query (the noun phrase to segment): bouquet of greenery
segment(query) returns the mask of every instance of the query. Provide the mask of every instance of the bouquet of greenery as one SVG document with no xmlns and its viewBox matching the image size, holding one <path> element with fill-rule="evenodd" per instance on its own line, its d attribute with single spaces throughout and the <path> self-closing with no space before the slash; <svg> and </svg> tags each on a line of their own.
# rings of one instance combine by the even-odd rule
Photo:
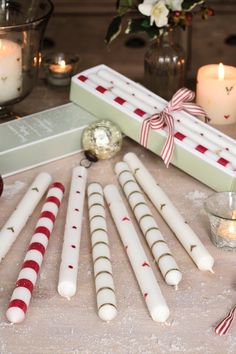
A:
<svg viewBox="0 0 236 354">
<path fill-rule="evenodd" d="M 201 0 L 124 0 L 117 0 L 117 15 L 112 20 L 108 28 L 105 40 L 108 44 L 122 32 L 124 22 L 126 19 L 125 33 L 129 33 L 146 32 L 150 38 L 154 38 L 162 34 L 165 29 L 179 26 L 185 29 L 192 21 L 194 16 L 200 15 L 204 20 L 210 16 L 214 15 L 214 11 L 210 8 L 206 6 L 205 1 Z"/>
</svg>

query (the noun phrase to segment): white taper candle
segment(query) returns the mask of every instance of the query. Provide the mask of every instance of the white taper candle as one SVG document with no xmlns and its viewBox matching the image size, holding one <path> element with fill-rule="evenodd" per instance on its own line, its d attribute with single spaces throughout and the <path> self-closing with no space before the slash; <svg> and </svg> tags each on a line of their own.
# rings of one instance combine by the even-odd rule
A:
<svg viewBox="0 0 236 354">
<path fill-rule="evenodd" d="M 104 192 L 107 203 L 123 244 L 128 256 L 140 288 L 151 316 L 154 321 L 165 322 L 169 316 L 169 309 L 159 287 L 158 283 L 153 272 L 132 222 L 128 214 L 127 210 L 115 185 L 109 185 L 104 188 Z"/>
<path fill-rule="evenodd" d="M 147 204 L 143 195 L 131 172 L 127 163 L 123 162 L 120 162 L 115 165 L 115 171 L 118 177 L 119 182 L 138 222 L 144 236 L 160 269 L 163 277 L 168 285 L 177 286 L 182 279 L 182 275 L 174 258 L 156 222 L 150 209 Z"/>
<path fill-rule="evenodd" d="M 62 250 L 58 284 L 58 291 L 60 295 L 69 299 L 76 294 L 77 286 L 77 281 L 79 258 L 79 254 L 81 235 L 84 204 L 87 175 L 87 169 L 81 166 L 74 168 L 72 172 L 71 184 L 70 189 L 64 234 L 64 240 Z"/>
<path fill-rule="evenodd" d="M 27 251 L 17 280 L 15 289 L 13 292 L 6 314 L 7 319 L 12 323 L 21 323 L 25 318 L 26 314 L 32 295 L 32 294 L 43 259 L 54 224 L 64 192 L 64 187 L 60 182 L 56 182 L 51 185 L 49 190 L 33 235 Z"/>
<path fill-rule="evenodd" d="M 95 285 L 96 290 L 98 314 L 101 319 L 105 321 L 110 321 L 116 317 L 117 313 L 117 309 L 115 292 L 112 269 L 111 260 L 107 230 L 106 218 L 104 204 L 103 190 L 100 184 L 94 182 L 89 185 L 87 191 L 88 195 L 89 215 L 90 228 L 92 252 L 94 269 Z"/>
<path fill-rule="evenodd" d="M 127 153 L 124 157 L 124 161 L 127 162 L 135 177 L 139 184 L 170 227 L 177 238 L 183 246 L 200 270 L 207 270 L 212 272 L 212 268 L 214 263 L 214 260 L 195 233 L 190 227 L 165 193 L 157 183 L 149 172 L 134 153 Z"/>
<path fill-rule="evenodd" d="M 48 173 L 42 172 L 35 179 L 11 215 L 2 228 L 0 232 L 0 263 L 6 255 L 28 220 L 28 219 L 33 212 L 42 197 L 46 191 L 51 181 L 51 177 Z"/>
</svg>

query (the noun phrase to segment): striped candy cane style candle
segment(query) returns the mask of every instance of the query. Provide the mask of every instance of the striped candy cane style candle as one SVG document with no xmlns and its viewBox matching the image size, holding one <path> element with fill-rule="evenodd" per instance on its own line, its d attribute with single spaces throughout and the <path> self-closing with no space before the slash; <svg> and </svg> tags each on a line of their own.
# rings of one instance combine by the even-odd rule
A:
<svg viewBox="0 0 236 354">
<path fill-rule="evenodd" d="M 58 285 L 58 291 L 60 295 L 69 299 L 75 295 L 77 287 L 77 281 L 79 258 L 80 241 L 81 237 L 82 221 L 84 204 L 87 175 L 87 169 L 81 166 L 73 168 L 71 183 L 65 227 L 64 234 L 64 241 L 62 251 Z"/>
<path fill-rule="evenodd" d="M 106 220 L 104 205 L 103 191 L 101 186 L 97 183 L 91 183 L 88 187 L 88 194 L 89 216 L 91 240 L 95 282 L 97 301 L 98 314 L 101 319 L 105 321 L 110 321 L 116 317 L 117 313 L 116 300 L 112 269 L 110 252 L 108 240 Z"/>
<path fill-rule="evenodd" d="M 118 162 L 115 167 L 115 171 L 118 177 L 119 182 L 131 207 L 148 244 L 165 280 L 168 285 L 177 286 L 182 279 L 182 275 L 170 250 L 159 229 L 150 209 L 146 203 L 145 199 L 131 172 L 126 162 Z"/>
<path fill-rule="evenodd" d="M 151 316 L 154 321 L 165 322 L 169 316 L 169 309 L 163 296 L 160 289 L 150 264 L 145 253 L 135 229 L 129 216 L 126 208 L 115 185 L 109 185 L 104 188 L 105 197 L 109 207 L 110 211 L 129 259 L 147 306 Z"/>
<path fill-rule="evenodd" d="M 233 321 L 235 317 L 235 315 L 236 307 L 233 307 L 229 312 L 225 318 L 219 322 L 215 328 L 215 333 L 220 336 L 225 335 L 228 333 L 232 325 Z"/>
<path fill-rule="evenodd" d="M 64 192 L 64 188 L 62 184 L 58 182 L 54 182 L 51 186 L 49 190 L 33 235 L 25 257 L 17 280 L 15 289 L 13 292 L 6 314 L 7 319 L 12 323 L 21 323 L 25 318 L 32 294 L 43 259 L 54 224 L 58 211 Z"/>
<path fill-rule="evenodd" d="M 38 175 L 33 182 L 18 205 L 2 228 L 0 232 L 0 263 L 6 255 L 28 220 L 28 219 L 33 212 L 42 197 L 46 191 L 48 187 L 51 182 L 51 176 L 47 173 L 43 172 Z"/>
<path fill-rule="evenodd" d="M 160 214 L 165 220 L 177 238 L 200 270 L 207 270 L 212 272 L 212 269 L 214 262 L 213 258 L 206 249 L 200 240 L 184 219 L 165 193 L 156 182 L 153 177 L 134 153 L 127 153 L 124 157 L 124 159 L 128 164 L 139 184 L 150 199 Z"/>
</svg>

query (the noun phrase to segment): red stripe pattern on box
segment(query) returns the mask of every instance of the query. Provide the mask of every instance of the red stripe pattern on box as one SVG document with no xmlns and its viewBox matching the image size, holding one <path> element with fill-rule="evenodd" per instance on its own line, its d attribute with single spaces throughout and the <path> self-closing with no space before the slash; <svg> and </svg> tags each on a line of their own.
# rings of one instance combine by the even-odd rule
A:
<svg viewBox="0 0 236 354">
<path fill-rule="evenodd" d="M 194 93 L 186 88 L 183 88 L 176 92 L 176 93 L 168 103 L 162 112 L 155 113 L 147 117 L 148 113 L 139 107 L 136 106 L 128 100 L 118 95 L 113 97 L 112 100 L 119 105 L 124 105 L 131 112 L 143 118 L 140 137 L 140 144 L 146 148 L 150 129 L 157 130 L 162 129 L 166 130 L 167 138 L 161 152 L 161 157 L 168 168 L 172 155 L 174 147 L 174 137 L 180 141 L 184 141 L 186 138 L 186 145 L 190 146 L 193 150 L 197 151 L 201 154 L 206 154 L 206 156 L 222 166 L 228 168 L 231 166 L 230 161 L 222 157 L 218 159 L 208 155 L 208 152 L 215 154 L 215 152 L 191 139 L 191 138 L 175 130 L 174 121 L 172 114 L 173 112 L 182 110 L 193 115 L 206 117 L 206 114 L 202 108 L 195 103 L 191 102 L 194 98 Z M 80 81 L 85 82 L 103 95 L 111 91 L 112 95 L 114 95 L 113 91 L 103 83 L 95 85 L 90 79 L 90 78 L 84 75 L 79 75 L 78 78 Z M 181 123 L 179 119 L 177 123 Z M 114 84 L 111 80 L 110 83 Z"/>
<path fill-rule="evenodd" d="M 17 280 L 16 285 L 11 298 L 6 315 L 9 321 L 13 323 L 18 323 L 24 320 L 31 297 L 31 295 L 37 279 L 37 275 L 40 269 L 50 236 L 53 230 L 54 224 L 64 192 L 64 187 L 61 183 L 57 182 L 50 186 L 49 190 L 33 235 L 30 243 Z"/>
</svg>

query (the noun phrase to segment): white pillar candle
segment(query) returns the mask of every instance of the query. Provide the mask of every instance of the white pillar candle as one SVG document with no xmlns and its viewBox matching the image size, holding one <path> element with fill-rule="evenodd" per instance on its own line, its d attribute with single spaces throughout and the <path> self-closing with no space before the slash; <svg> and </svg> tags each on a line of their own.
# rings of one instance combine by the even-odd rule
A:
<svg viewBox="0 0 236 354">
<path fill-rule="evenodd" d="M 230 124 L 236 122 L 236 107 L 235 103 L 236 99 L 236 68 L 231 66 L 227 66 L 222 64 L 213 64 L 201 67 L 198 71 L 197 78 L 197 86 L 196 90 L 197 94 L 197 103 L 203 107 L 210 119 L 210 124 Z"/>
<path fill-rule="evenodd" d="M 6 255 L 19 234 L 27 222 L 29 217 L 33 212 L 42 197 L 46 191 L 51 181 L 51 176 L 47 173 L 43 172 L 38 175 L 33 182 L 11 215 L 2 228 L 0 232 L 0 263 Z"/>
<path fill-rule="evenodd" d="M 200 270 L 207 270 L 212 272 L 212 268 L 214 263 L 214 260 L 195 233 L 190 227 L 165 193 L 156 182 L 153 177 L 134 153 L 127 153 L 124 157 L 124 161 L 127 162 L 140 186 L 144 191 L 165 220 L 187 252 Z"/>
<path fill-rule="evenodd" d="M 10 101 L 16 98 L 20 95 L 22 88 L 22 58 L 21 49 L 20 45 L 12 41 L 5 39 L 0 39 L 0 104 L 6 102 Z"/>
<path fill-rule="evenodd" d="M 62 250 L 58 284 L 58 291 L 60 295 L 69 299 L 75 295 L 77 287 L 77 281 L 79 258 L 80 241 L 81 239 L 82 221 L 85 195 L 85 191 L 87 176 L 87 169 L 81 166 L 74 168 L 72 172 L 71 184 L 68 203 L 64 235 L 64 240 Z"/>
<path fill-rule="evenodd" d="M 221 136 L 217 130 L 214 130 L 196 119 L 189 119 L 189 115 L 176 112 L 173 115 L 173 116 L 177 130 L 180 131 L 178 126 L 177 128 L 176 123 L 180 122 L 183 127 L 185 127 L 185 132 L 191 130 L 195 133 L 195 138 L 196 143 L 200 143 L 199 139 L 206 141 L 206 139 L 211 142 L 219 146 L 214 151 L 220 152 L 222 157 L 231 160 L 233 156 L 229 157 L 228 150 L 230 150 L 236 156 L 236 145 L 235 145 Z M 164 100 L 157 100 L 154 94 L 148 93 L 146 89 L 141 86 L 137 87 L 128 81 L 123 80 L 117 75 L 105 69 L 98 70 L 97 76 L 101 78 L 103 81 L 106 80 L 106 86 L 112 85 L 121 89 L 125 92 L 132 96 L 134 96 L 139 99 L 139 105 L 141 109 L 144 103 L 148 104 L 152 109 L 151 113 L 162 110 L 166 104 Z M 185 134 L 190 137 L 189 133 Z M 204 146 L 206 145 L 201 142 Z M 182 131 L 183 135 L 185 133 Z"/>
<path fill-rule="evenodd" d="M 64 192 L 64 188 L 62 184 L 57 182 L 52 184 L 49 190 L 33 235 L 27 251 L 17 280 L 15 289 L 12 295 L 6 314 L 7 319 L 12 323 L 21 323 L 25 318 L 32 294 L 43 259 L 54 224 L 58 211 Z"/>
<path fill-rule="evenodd" d="M 105 213 L 103 191 L 101 185 L 97 183 L 91 183 L 88 187 L 87 191 L 88 197 L 90 230 L 93 261 L 96 293 L 98 313 L 100 318 L 105 321 L 110 321 L 116 317 L 117 313 L 117 309 L 115 291 L 113 277 L 111 260 L 107 230 L 106 217 Z"/>
<path fill-rule="evenodd" d="M 135 229 L 125 206 L 115 185 L 109 185 L 104 188 L 105 197 L 109 207 L 110 211 L 118 231 L 124 247 L 126 251 L 140 288 L 151 316 L 154 321 L 165 322 L 169 316 L 169 309 L 163 296 L 150 264 L 142 246 L 137 233 Z"/>
<path fill-rule="evenodd" d="M 174 258 L 156 222 L 150 209 L 147 204 L 143 195 L 131 172 L 127 163 L 123 162 L 120 162 L 115 165 L 115 170 L 120 184 L 138 222 L 144 236 L 150 248 L 164 279 L 168 285 L 177 286 L 182 279 L 182 275 Z"/>
</svg>

